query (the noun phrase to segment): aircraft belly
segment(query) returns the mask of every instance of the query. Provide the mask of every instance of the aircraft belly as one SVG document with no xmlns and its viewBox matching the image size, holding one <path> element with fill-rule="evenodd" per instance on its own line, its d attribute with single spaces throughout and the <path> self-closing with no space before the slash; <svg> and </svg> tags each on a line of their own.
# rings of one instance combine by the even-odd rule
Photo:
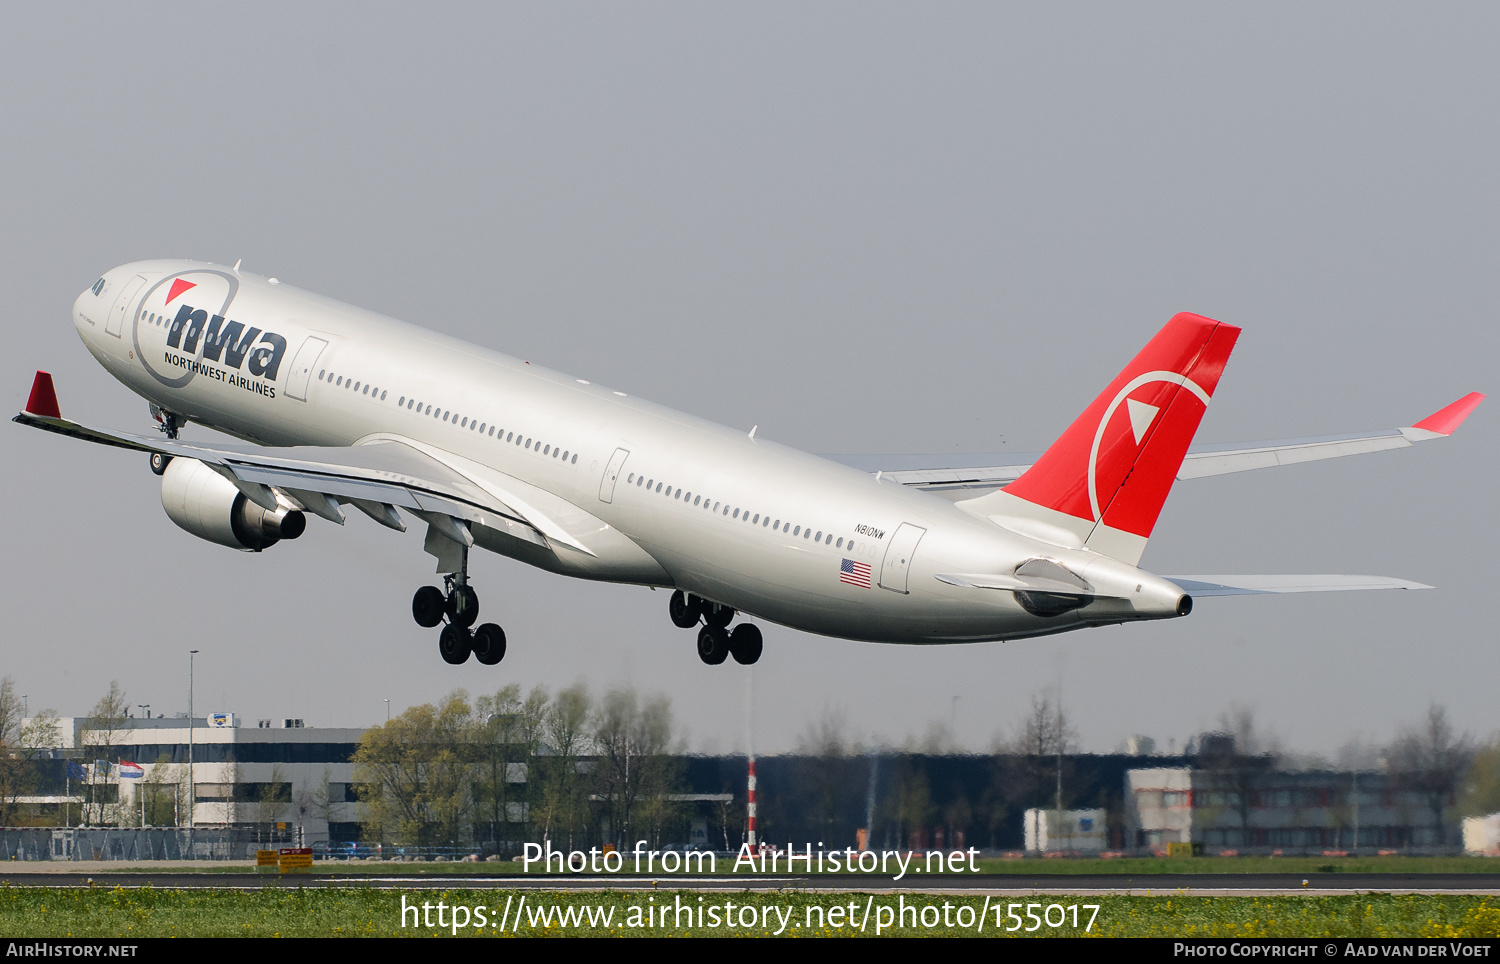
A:
<svg viewBox="0 0 1500 964">
<path fill-rule="evenodd" d="M 546 570 L 579 578 L 647 586 L 669 586 L 673 583 L 667 572 L 650 554 L 614 530 L 607 530 L 614 538 L 602 533 L 595 533 L 580 539 L 595 555 L 589 555 L 566 546 L 540 545 L 534 541 L 486 526 L 475 526 L 473 530 L 476 544 L 488 550 Z"/>
</svg>

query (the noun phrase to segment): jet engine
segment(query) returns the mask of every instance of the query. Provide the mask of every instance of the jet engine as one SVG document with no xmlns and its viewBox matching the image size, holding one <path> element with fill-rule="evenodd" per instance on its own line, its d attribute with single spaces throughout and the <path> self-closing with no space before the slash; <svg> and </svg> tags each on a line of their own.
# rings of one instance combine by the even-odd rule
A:
<svg viewBox="0 0 1500 964">
<path fill-rule="evenodd" d="M 162 503 L 170 519 L 181 528 L 202 539 L 242 551 L 259 551 L 285 539 L 295 539 L 305 531 L 306 519 L 301 511 L 283 506 L 270 512 L 249 499 L 233 484 L 198 460 L 178 457 L 171 460 L 162 473 Z"/>
</svg>

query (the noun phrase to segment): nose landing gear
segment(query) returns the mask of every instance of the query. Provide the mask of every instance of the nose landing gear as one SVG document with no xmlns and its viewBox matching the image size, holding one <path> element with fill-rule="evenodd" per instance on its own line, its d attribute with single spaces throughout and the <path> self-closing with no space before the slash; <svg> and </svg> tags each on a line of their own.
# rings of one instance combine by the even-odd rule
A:
<svg viewBox="0 0 1500 964">
<path fill-rule="evenodd" d="M 697 636 L 697 652 L 705 664 L 720 665 L 731 655 L 742 665 L 753 665 L 759 658 L 763 649 L 763 637 L 758 627 L 749 623 L 741 623 L 731 632 L 727 628 L 737 613 L 733 609 L 678 590 L 673 592 L 669 602 L 669 614 L 675 626 L 686 629 L 697 627 L 702 623 Z"/>
</svg>

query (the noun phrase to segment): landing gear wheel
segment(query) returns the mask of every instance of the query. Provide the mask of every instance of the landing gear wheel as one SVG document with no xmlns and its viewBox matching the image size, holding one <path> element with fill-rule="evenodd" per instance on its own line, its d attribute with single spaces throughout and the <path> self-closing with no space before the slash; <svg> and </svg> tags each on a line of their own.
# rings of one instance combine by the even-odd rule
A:
<svg viewBox="0 0 1500 964">
<path fill-rule="evenodd" d="M 465 628 L 471 627 L 477 620 L 479 612 L 479 603 L 476 592 L 469 586 L 465 584 L 452 586 L 445 603 L 446 612 L 452 624 Z"/>
<path fill-rule="evenodd" d="M 685 629 L 692 628 L 698 625 L 701 614 L 701 601 L 695 596 L 684 594 L 680 589 L 672 593 L 669 602 L 669 612 L 671 620 L 677 627 Z"/>
<path fill-rule="evenodd" d="M 725 629 L 735 616 L 735 610 L 729 607 L 716 604 L 705 604 L 704 619 L 708 626 L 718 629 Z"/>
<path fill-rule="evenodd" d="M 469 658 L 472 648 L 471 638 L 467 629 L 450 624 L 445 626 L 440 635 L 439 644 L 440 653 L 445 662 L 456 665 L 464 663 Z"/>
<path fill-rule="evenodd" d="M 729 647 L 729 634 L 723 629 L 705 625 L 699 632 L 697 643 L 698 654 L 705 664 L 716 665 L 723 663 L 728 655 Z"/>
<path fill-rule="evenodd" d="M 479 626 L 473 633 L 472 648 L 475 657 L 481 664 L 494 665 L 502 660 L 506 650 L 506 638 L 502 627 L 492 623 L 487 623 Z"/>
<path fill-rule="evenodd" d="M 761 655 L 763 647 L 763 638 L 760 630 L 753 624 L 746 623 L 740 625 L 730 634 L 729 649 L 736 662 L 743 665 L 750 665 L 755 663 Z"/>
<path fill-rule="evenodd" d="M 412 603 L 413 616 L 417 624 L 425 628 L 435 627 L 441 622 L 445 611 L 445 601 L 442 591 L 433 586 L 423 586 L 416 591 Z"/>
<path fill-rule="evenodd" d="M 172 456 L 158 452 L 153 452 L 150 456 L 150 463 L 151 471 L 158 476 L 162 476 L 172 459 Z"/>
</svg>

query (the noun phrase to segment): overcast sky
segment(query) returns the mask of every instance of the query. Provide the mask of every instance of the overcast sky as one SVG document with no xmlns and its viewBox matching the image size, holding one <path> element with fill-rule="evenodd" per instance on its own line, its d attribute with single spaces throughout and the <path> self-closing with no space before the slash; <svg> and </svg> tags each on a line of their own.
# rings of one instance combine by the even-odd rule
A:
<svg viewBox="0 0 1500 964">
<path fill-rule="evenodd" d="M 12 5 L 0 41 L 0 280 L 8 297 L 5 396 L 21 409 L 35 368 L 53 371 L 65 416 L 121 430 L 148 430 L 147 405 L 92 362 L 68 318 L 72 299 L 108 267 L 151 256 L 208 259 L 258 272 L 817 453 L 960 453 L 1043 450 L 1173 312 L 1194 310 L 1245 329 L 1197 439 L 1207 443 L 1406 426 L 1469 391 L 1495 389 L 1500 153 L 1500 9 L 1491 4 L 757 4 Z M 834 641 L 769 625 L 755 680 L 757 750 L 787 750 L 822 716 L 843 717 L 851 735 L 903 743 L 940 722 L 975 749 L 1016 725 L 1034 694 L 1059 686 L 1086 750 L 1109 751 L 1134 732 L 1179 746 L 1237 703 L 1294 747 L 1329 752 L 1351 737 L 1384 742 L 1436 700 L 1476 736 L 1496 731 L 1496 406 L 1493 399 L 1454 437 L 1409 450 L 1179 484 L 1141 564 L 1160 573 L 1357 572 L 1407 577 L 1437 591 L 1203 599 L 1188 618 L 1007 644 L 919 648 Z M 667 693 L 693 750 L 744 748 L 744 668 L 700 664 L 691 633 L 670 625 L 666 593 L 568 580 L 486 553 L 472 565 L 485 616 L 506 626 L 510 651 L 500 667 L 448 666 L 408 613 L 411 591 L 434 578 L 418 525 L 399 536 L 354 513 L 343 530 L 314 519 L 302 540 L 250 555 L 198 541 L 167 520 L 145 458 L 8 425 L 4 432 L 4 638 L 0 668 L 37 707 L 81 715 L 118 679 L 132 702 L 168 713 L 187 709 L 188 651 L 196 648 L 196 710 L 363 726 L 459 687 L 625 685 Z"/>
</svg>

